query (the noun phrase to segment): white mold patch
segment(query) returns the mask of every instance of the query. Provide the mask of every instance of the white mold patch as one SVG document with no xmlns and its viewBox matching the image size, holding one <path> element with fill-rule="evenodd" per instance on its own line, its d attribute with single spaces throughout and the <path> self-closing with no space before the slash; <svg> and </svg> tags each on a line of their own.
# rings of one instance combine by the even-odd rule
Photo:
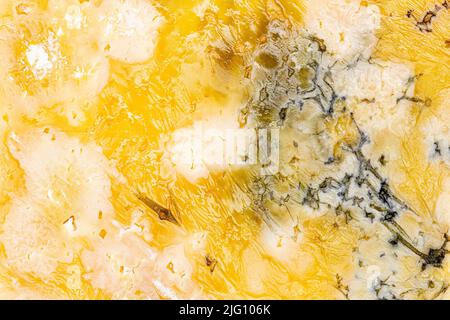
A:
<svg viewBox="0 0 450 320">
<path fill-rule="evenodd" d="M 101 20 L 104 25 L 102 44 L 108 55 L 112 58 L 123 62 L 132 63 L 136 63 L 145 61 L 151 57 L 155 48 L 158 36 L 158 30 L 164 20 L 155 7 L 149 1 L 143 0 L 120 0 L 116 1 L 103 1 L 100 10 Z"/>
</svg>

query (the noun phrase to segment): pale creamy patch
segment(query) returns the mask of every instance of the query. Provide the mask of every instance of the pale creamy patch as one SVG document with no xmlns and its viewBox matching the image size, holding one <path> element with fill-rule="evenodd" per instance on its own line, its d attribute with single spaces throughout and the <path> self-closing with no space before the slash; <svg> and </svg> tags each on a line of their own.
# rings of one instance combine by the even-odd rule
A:
<svg viewBox="0 0 450 320">
<path fill-rule="evenodd" d="M 73 260 L 73 250 L 67 238 L 66 240 L 61 229 L 62 221 L 59 225 L 52 214 L 46 214 L 47 207 L 35 201 L 30 195 L 26 197 L 14 199 L 12 206 L 2 227 L 2 231 L 0 239 L 5 249 L 8 265 L 16 269 L 20 272 L 28 272 L 40 277 L 47 277 L 55 270 L 59 263 L 67 263 Z M 54 209 L 50 206 L 50 210 Z"/>
<path fill-rule="evenodd" d="M 164 20 L 155 7 L 149 1 L 143 0 L 119 0 L 117 1 L 103 1 L 100 8 L 101 20 L 104 24 L 103 39 L 102 44 L 107 53 L 111 58 L 130 63 L 142 62 L 150 58 L 155 48 L 158 36 L 158 30 Z"/>
<path fill-rule="evenodd" d="M 307 0 L 305 3 L 306 14 L 305 15 L 305 27 L 308 32 L 324 40 L 329 50 L 336 59 L 345 61 L 349 63 L 361 56 L 367 59 L 371 54 L 373 49 L 377 41 L 376 30 L 380 25 L 380 10 L 376 5 L 362 6 L 360 0 L 341 1 L 335 0 Z"/>
<path fill-rule="evenodd" d="M 302 242 L 301 237 L 294 236 L 294 226 L 290 225 L 289 226 L 285 226 L 284 230 L 292 230 L 288 233 L 284 234 L 276 234 L 266 226 L 263 227 L 260 235 L 260 239 L 263 246 L 267 253 L 271 256 L 284 263 L 288 264 L 302 254 L 301 247 Z"/>
<path fill-rule="evenodd" d="M 192 126 L 178 129 L 171 136 L 166 155 L 174 167 L 176 171 L 190 181 L 195 182 L 202 178 L 207 178 L 211 172 L 217 172 L 225 170 L 228 168 L 235 168 L 244 166 L 248 163 L 258 161 L 255 157 L 248 159 L 248 155 L 252 154 L 256 154 L 256 132 L 253 130 L 243 130 L 239 128 L 236 118 L 231 115 L 222 115 L 220 117 L 216 115 L 208 116 L 203 120 L 195 122 Z"/>
<path fill-rule="evenodd" d="M 114 211 L 108 199 L 111 195 L 108 171 L 109 164 L 103 155 L 100 148 L 91 143 L 83 145 L 77 138 L 71 138 L 64 134 L 53 130 L 46 129 L 42 131 L 34 131 L 19 135 L 12 135 L 9 141 L 9 147 L 13 155 L 19 162 L 25 173 L 26 184 L 29 196 L 36 201 L 42 201 L 61 210 L 61 224 L 73 216 L 76 227 L 76 235 L 93 235 L 97 233 L 98 213 L 103 211 L 104 221 L 108 221 Z"/>
<path fill-rule="evenodd" d="M 157 298 L 156 293 L 151 282 L 155 254 L 152 249 L 139 238 L 132 234 L 128 234 L 121 236 L 117 235 L 117 230 L 113 230 L 111 235 L 107 235 L 104 239 L 97 242 L 93 250 L 84 250 L 81 257 L 86 273 L 83 277 L 90 281 L 94 287 L 102 289 L 116 299 L 130 299 L 142 297 L 147 298 Z"/>
<path fill-rule="evenodd" d="M 19 163 L 25 174 L 26 191 L 24 195 L 14 197 L 2 229 L 1 240 L 5 248 L 8 262 L 20 272 L 30 272 L 40 277 L 49 277 L 59 264 L 71 262 L 74 255 L 80 247 L 75 241 L 80 237 L 86 237 L 85 240 L 98 238 L 99 231 L 110 226 L 113 209 L 109 201 L 111 195 L 108 171 L 109 164 L 98 147 L 92 144 L 83 144 L 77 139 L 53 130 L 47 129 L 41 131 L 36 130 L 24 133 L 10 135 L 8 146 L 12 154 Z M 102 219 L 98 218 L 101 211 Z"/>
<path fill-rule="evenodd" d="M 448 228 L 450 228 L 450 177 L 448 177 L 443 181 L 442 186 L 442 191 L 437 200 L 437 202 L 435 210 L 435 214 L 439 222 L 439 223 Z"/>
<path fill-rule="evenodd" d="M 0 30 L 0 37 L 5 40 L 0 43 L 0 53 L 4 56 L 0 61 L 0 68 L 5 71 L 2 75 L 0 87 L 2 104 L 13 111 L 33 116 L 43 109 L 57 108 L 64 114 L 66 102 L 76 107 L 76 111 L 81 113 L 86 101 L 96 96 L 107 83 L 109 75 L 109 61 L 97 47 L 97 35 L 83 33 L 71 34 L 69 39 L 59 25 L 66 22 L 62 19 L 49 19 L 44 13 L 37 10 L 32 20 L 25 15 L 18 16 L 16 21 L 7 23 L 9 27 Z M 16 46 L 27 45 L 22 51 L 16 52 Z M 68 121 L 74 118 L 71 114 Z M 35 24 L 39 24 L 40 28 L 36 28 Z"/>
<path fill-rule="evenodd" d="M 26 53 L 27 59 L 37 80 L 42 80 L 51 70 L 53 66 L 52 62 L 50 61 L 48 53 L 43 45 L 30 45 L 28 48 Z"/>
<path fill-rule="evenodd" d="M 440 101 L 436 101 L 437 106 L 429 116 L 427 120 L 422 126 L 421 130 L 423 134 L 423 141 L 427 154 L 428 159 L 432 162 L 437 163 L 444 163 L 448 167 L 450 167 L 450 114 L 448 111 L 448 99 L 450 96 L 450 90 L 444 90 L 439 98 Z"/>
<path fill-rule="evenodd" d="M 115 223 L 117 228 L 103 240 L 97 242 L 93 250 L 84 250 L 82 257 L 83 264 L 87 271 L 86 277 L 95 287 L 99 288 L 112 295 L 112 298 L 127 298 L 131 299 L 140 298 L 172 298 L 170 299 L 201 297 L 201 291 L 192 279 L 193 268 L 192 253 L 202 251 L 203 247 L 195 235 L 185 239 L 184 243 L 172 245 L 160 251 L 155 250 L 140 238 L 138 234 Z"/>
<path fill-rule="evenodd" d="M 413 97 L 414 91 L 414 82 L 410 82 L 415 73 L 407 65 L 398 63 L 379 61 L 360 61 L 354 65 L 336 72 L 334 82 L 338 91 L 341 95 L 345 96 L 354 113 L 355 118 L 359 125 L 371 131 L 368 133 L 376 133 L 383 129 L 387 129 L 395 133 L 403 134 L 405 129 L 413 119 L 408 120 L 410 113 L 412 103 L 404 98 Z"/>
<path fill-rule="evenodd" d="M 64 17 L 66 24 L 69 29 L 74 29 L 78 30 L 81 29 L 86 19 L 81 10 L 80 6 L 76 5 L 72 5 L 67 8 L 67 9 L 66 13 Z"/>
<path fill-rule="evenodd" d="M 210 10 L 214 12 L 217 12 L 218 10 L 217 6 L 213 5 L 211 2 L 211 0 L 203 0 L 202 2 L 195 7 L 193 9 L 194 12 L 198 17 L 203 19 L 205 14 L 208 11 L 206 10 Z"/>
</svg>

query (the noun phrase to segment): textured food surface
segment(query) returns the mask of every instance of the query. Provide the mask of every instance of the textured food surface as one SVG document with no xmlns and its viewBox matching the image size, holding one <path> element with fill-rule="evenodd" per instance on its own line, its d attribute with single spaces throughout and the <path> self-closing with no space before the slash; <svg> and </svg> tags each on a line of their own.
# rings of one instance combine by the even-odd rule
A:
<svg viewBox="0 0 450 320">
<path fill-rule="evenodd" d="M 450 124 L 450 1 L 438 0 L 0 0 L 0 299 L 450 299 L 450 264 Z"/>
</svg>

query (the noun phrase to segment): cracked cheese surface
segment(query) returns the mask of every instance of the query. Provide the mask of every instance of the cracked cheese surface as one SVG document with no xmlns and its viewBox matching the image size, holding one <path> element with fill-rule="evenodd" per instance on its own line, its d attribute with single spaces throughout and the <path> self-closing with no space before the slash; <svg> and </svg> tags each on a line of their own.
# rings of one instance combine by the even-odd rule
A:
<svg viewBox="0 0 450 320">
<path fill-rule="evenodd" d="M 2 0 L 0 10 L 0 299 L 449 299 L 450 261 L 446 254 L 450 223 L 450 2 L 443 0 L 176 0 Z M 251 132 L 269 132 L 278 152 L 271 160 L 277 170 L 249 160 L 246 153 L 255 145 Z M 223 141 L 235 141 L 236 156 L 222 161 Z M 198 132 L 216 134 L 201 145 L 189 144 Z M 232 133 L 248 134 L 233 140 Z"/>
</svg>

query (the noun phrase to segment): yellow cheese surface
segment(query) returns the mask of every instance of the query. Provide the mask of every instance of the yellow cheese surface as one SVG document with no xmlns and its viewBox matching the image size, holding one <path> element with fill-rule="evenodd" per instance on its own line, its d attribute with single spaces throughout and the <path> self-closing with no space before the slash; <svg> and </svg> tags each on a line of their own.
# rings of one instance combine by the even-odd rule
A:
<svg viewBox="0 0 450 320">
<path fill-rule="evenodd" d="M 450 261 L 445 255 L 450 219 L 450 2 L 440 0 L 82 0 L 1 0 L 0 13 L 0 298 L 37 299 L 388 299 L 449 299 Z M 257 128 L 278 130 L 277 172 L 262 174 L 261 164 L 209 163 L 231 132 L 240 133 Z M 190 134 L 200 127 L 218 133 L 217 141 L 206 141 L 203 154 L 191 145 Z M 343 202 L 341 193 L 347 173 L 352 172 L 352 191 L 361 199 Z M 361 154 L 381 177 L 377 179 L 360 158 Z M 202 157 L 199 162 L 187 162 L 189 155 Z M 315 86 L 315 95 L 305 92 Z"/>
</svg>

